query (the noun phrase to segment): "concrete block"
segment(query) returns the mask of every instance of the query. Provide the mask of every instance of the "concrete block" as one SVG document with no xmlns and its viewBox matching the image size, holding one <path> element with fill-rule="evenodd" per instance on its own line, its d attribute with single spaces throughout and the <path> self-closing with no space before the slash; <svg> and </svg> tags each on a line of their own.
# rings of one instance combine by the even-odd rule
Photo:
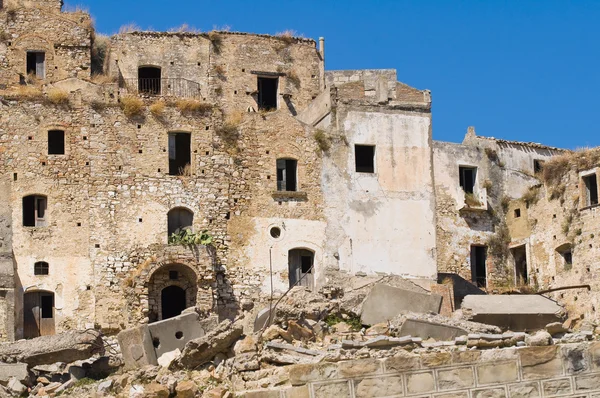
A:
<svg viewBox="0 0 600 398">
<path fill-rule="evenodd" d="M 147 365 L 156 365 L 158 364 L 156 355 L 151 336 L 147 325 L 143 325 L 138 327 L 122 331 L 117 336 L 125 365 L 125 369 L 133 369 Z"/>
<path fill-rule="evenodd" d="M 482 385 L 500 383 L 513 382 L 518 380 L 518 369 L 516 361 L 509 361 L 511 362 L 498 363 L 496 362 L 483 365 L 477 366 L 478 385 Z"/>
<path fill-rule="evenodd" d="M 25 382 L 29 379 L 29 375 L 28 368 L 27 364 L 23 363 L 5 364 L 3 362 L 0 366 L 0 384 L 6 386 L 10 378 L 14 378 L 21 382 Z"/>
<path fill-rule="evenodd" d="M 572 392 L 571 380 L 568 378 L 558 379 L 552 380 L 542 381 L 542 389 L 545 396 L 550 396 L 571 394 Z"/>
<path fill-rule="evenodd" d="M 541 397 L 539 383 L 535 382 L 529 382 L 523 383 L 513 384 L 509 386 L 509 394 L 511 398 L 536 398 Z"/>
<path fill-rule="evenodd" d="M 217 320 L 214 318 L 210 318 L 200 321 L 197 313 L 194 312 L 181 315 L 165 320 L 149 324 L 148 327 L 156 352 L 157 358 L 168 352 L 178 349 L 182 351 L 188 341 L 204 336 L 207 332 L 213 329 L 217 326 Z"/>
<path fill-rule="evenodd" d="M 376 359 L 361 359 L 355 360 L 342 362 L 338 363 L 338 370 L 340 376 L 350 378 L 360 376 L 365 376 L 380 373 L 382 370 L 381 362 Z"/>
<path fill-rule="evenodd" d="M 384 361 L 385 372 L 401 372 L 409 370 L 420 369 L 420 358 L 416 355 L 411 355 L 407 353 L 406 354 L 387 358 Z"/>
<path fill-rule="evenodd" d="M 292 387 L 286 390 L 286 398 L 310 398 L 310 393 L 309 389 L 307 385 L 304 386 Z"/>
<path fill-rule="evenodd" d="M 407 392 L 409 394 L 419 394 L 431 392 L 435 390 L 435 384 L 433 372 L 424 372 L 420 373 L 406 374 Z"/>
<path fill-rule="evenodd" d="M 521 359 L 522 371 L 524 379 L 549 378 L 555 377 L 563 375 L 563 368 L 561 358 L 557 355 L 558 351 L 557 346 L 547 346 L 545 347 L 528 347 L 519 349 L 518 353 Z"/>
<path fill-rule="evenodd" d="M 436 367 L 448 365 L 451 363 L 452 357 L 451 353 L 447 352 L 435 352 L 431 353 L 421 354 L 421 362 L 423 367 Z"/>
<path fill-rule="evenodd" d="M 393 396 L 399 396 L 403 394 L 403 383 L 401 374 L 390 376 L 373 378 L 369 378 L 354 380 L 354 390 L 356 398 L 384 397 Z"/>
<path fill-rule="evenodd" d="M 333 363 L 323 363 L 319 364 L 301 364 L 288 367 L 290 381 L 293 386 L 306 384 L 308 382 L 324 380 L 337 377 L 338 371 L 337 365 Z"/>
<path fill-rule="evenodd" d="M 472 398 L 507 398 L 507 396 L 505 388 L 490 388 L 488 389 L 473 390 L 472 392 Z"/>
<path fill-rule="evenodd" d="M 349 382 L 345 381 L 341 382 L 337 382 L 320 384 L 313 384 L 314 392 L 314 397 L 317 398 L 345 397 L 350 397 L 350 387 Z"/>
<path fill-rule="evenodd" d="M 469 367 L 464 368 L 444 369 L 438 371 L 438 378 L 437 376 L 439 390 L 452 390 L 465 388 L 474 387 L 475 383 L 473 368 Z"/>
<path fill-rule="evenodd" d="M 362 310 L 361 320 L 363 324 L 370 325 L 388 321 L 404 311 L 410 311 L 420 313 L 429 313 L 427 312 L 439 313 L 441 305 L 442 297 L 434 294 L 431 295 L 407 290 L 381 284 L 376 284 L 371 291 L 363 303 Z"/>
<path fill-rule="evenodd" d="M 437 323 L 419 320 L 407 319 L 402 325 L 399 332 L 400 336 L 413 336 L 425 339 L 433 338 L 439 341 L 445 341 L 452 340 L 460 336 L 468 335 L 466 331 L 457 327 L 449 326 Z"/>
<path fill-rule="evenodd" d="M 542 329 L 549 323 L 562 321 L 564 314 L 564 309 L 555 302 L 540 295 L 467 295 L 462 302 L 462 309 L 468 311 L 472 314 L 470 318 L 471 320 L 497 326 L 514 331 L 524 331 Z"/>
<path fill-rule="evenodd" d="M 576 375 L 574 379 L 575 389 L 576 392 L 592 390 L 596 390 L 600 389 L 600 374 L 592 374 L 577 376 Z"/>
<path fill-rule="evenodd" d="M 440 394 L 437 394 L 432 397 L 436 398 L 469 398 L 469 394 L 468 391 L 455 391 L 453 392 L 444 393 Z"/>
</svg>

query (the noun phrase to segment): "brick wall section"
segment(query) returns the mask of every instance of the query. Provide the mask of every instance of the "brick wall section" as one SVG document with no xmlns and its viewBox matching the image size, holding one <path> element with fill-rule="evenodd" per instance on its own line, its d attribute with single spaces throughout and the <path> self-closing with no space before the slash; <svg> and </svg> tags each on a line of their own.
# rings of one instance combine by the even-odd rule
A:
<svg viewBox="0 0 600 398">
<path fill-rule="evenodd" d="M 531 347 L 496 350 L 430 353 L 418 355 L 409 353 L 385 359 L 365 359 L 343 362 L 291 366 L 287 368 L 289 379 L 284 387 L 268 390 L 245 391 L 241 397 L 338 397 L 390 397 L 471 398 L 526 398 L 564 396 L 593 398 L 600 395 L 600 343 L 583 343 L 545 347 Z M 283 379 L 280 374 L 271 378 L 281 385 Z M 246 385 L 258 384 L 263 381 L 254 379 Z"/>
</svg>

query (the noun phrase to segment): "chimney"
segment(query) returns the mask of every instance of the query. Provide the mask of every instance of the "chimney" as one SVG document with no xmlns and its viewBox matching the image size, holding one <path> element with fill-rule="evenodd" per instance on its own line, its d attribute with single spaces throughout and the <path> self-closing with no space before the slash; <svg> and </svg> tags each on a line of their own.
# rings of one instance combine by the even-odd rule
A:
<svg viewBox="0 0 600 398">
<path fill-rule="evenodd" d="M 321 57 L 324 61 L 324 41 L 325 41 L 324 37 L 319 37 L 319 51 L 321 55 Z"/>
</svg>

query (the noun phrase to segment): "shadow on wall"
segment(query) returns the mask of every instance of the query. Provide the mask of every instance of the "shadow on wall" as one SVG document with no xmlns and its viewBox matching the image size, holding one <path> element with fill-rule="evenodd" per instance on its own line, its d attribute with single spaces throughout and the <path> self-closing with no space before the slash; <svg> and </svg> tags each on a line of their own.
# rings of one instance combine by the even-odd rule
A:
<svg viewBox="0 0 600 398">
<path fill-rule="evenodd" d="M 480 289 L 471 282 L 461 277 L 460 275 L 452 273 L 438 273 L 438 284 L 445 283 L 449 280 L 451 281 L 453 287 L 454 297 L 454 301 L 455 309 L 460 309 L 463 300 L 465 296 L 470 295 L 486 295 L 487 293 Z"/>
</svg>

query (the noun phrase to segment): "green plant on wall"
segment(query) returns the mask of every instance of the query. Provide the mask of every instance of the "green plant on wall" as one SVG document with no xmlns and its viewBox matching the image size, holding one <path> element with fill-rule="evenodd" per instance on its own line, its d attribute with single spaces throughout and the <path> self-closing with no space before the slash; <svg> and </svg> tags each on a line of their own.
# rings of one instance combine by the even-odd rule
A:
<svg viewBox="0 0 600 398">
<path fill-rule="evenodd" d="M 197 233 L 192 232 L 189 228 L 186 228 L 172 233 L 168 240 L 169 245 L 202 245 L 206 246 L 211 244 L 213 240 L 212 236 L 210 236 L 206 230 L 201 232 Z"/>
</svg>

